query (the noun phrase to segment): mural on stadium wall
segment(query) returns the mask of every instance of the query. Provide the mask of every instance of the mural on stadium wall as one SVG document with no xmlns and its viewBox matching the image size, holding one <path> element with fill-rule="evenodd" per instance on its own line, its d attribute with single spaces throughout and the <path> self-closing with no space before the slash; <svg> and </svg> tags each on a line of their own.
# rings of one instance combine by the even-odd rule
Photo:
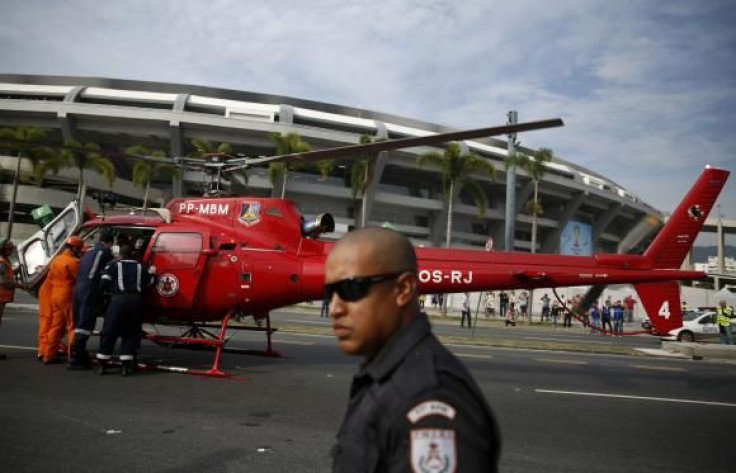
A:
<svg viewBox="0 0 736 473">
<path fill-rule="evenodd" d="M 592 249 L 592 225 L 574 221 L 569 221 L 561 233 L 560 242 L 560 254 L 566 255 L 587 256 L 591 256 L 593 252 Z"/>
</svg>

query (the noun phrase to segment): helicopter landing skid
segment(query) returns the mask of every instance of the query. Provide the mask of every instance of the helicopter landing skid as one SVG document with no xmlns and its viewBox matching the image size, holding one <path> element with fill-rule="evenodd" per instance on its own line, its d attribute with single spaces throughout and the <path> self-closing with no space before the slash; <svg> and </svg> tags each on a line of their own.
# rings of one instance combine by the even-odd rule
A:
<svg viewBox="0 0 736 473">
<path fill-rule="evenodd" d="M 270 315 L 266 314 L 267 325 L 265 329 L 267 336 L 267 346 L 265 351 L 256 350 L 226 349 L 225 345 L 229 339 L 226 335 L 228 324 L 233 314 L 229 311 L 222 321 L 217 334 L 205 329 L 205 326 L 193 325 L 180 336 L 161 335 L 143 331 L 143 338 L 151 341 L 156 344 L 174 348 L 209 349 L 215 349 L 215 357 L 212 367 L 208 370 L 203 370 L 183 367 L 149 364 L 139 364 L 140 368 L 175 372 L 179 373 L 226 378 L 232 376 L 232 374 L 222 371 L 220 367 L 223 352 L 279 357 L 282 355 L 278 352 L 273 350 L 271 336 L 276 329 L 272 329 L 270 323 Z M 208 324 L 207 328 L 217 327 Z"/>
</svg>

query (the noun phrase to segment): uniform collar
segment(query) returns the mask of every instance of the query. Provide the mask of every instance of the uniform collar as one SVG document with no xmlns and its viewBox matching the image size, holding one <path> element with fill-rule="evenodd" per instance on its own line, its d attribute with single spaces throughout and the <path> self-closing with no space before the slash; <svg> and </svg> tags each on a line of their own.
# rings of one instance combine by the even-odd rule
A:
<svg viewBox="0 0 736 473">
<path fill-rule="evenodd" d="M 431 326 L 426 315 L 420 313 L 415 317 L 408 324 L 397 331 L 380 350 L 376 357 L 363 363 L 357 376 L 369 375 L 373 380 L 380 380 L 390 373 L 413 348 L 422 340 L 431 333 Z"/>
</svg>

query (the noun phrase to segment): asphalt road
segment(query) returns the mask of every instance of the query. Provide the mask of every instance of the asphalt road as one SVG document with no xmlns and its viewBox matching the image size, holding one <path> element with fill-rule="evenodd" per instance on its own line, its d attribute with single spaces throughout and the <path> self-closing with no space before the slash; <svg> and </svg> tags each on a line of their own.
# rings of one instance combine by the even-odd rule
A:
<svg viewBox="0 0 736 473">
<path fill-rule="evenodd" d="M 34 339 L 35 319 L 31 314 L 9 309 L 0 328 L 0 351 L 9 357 L 0 363 L 0 469 L 10 472 L 104 472 L 111 471 L 166 472 L 220 471 L 225 472 L 314 472 L 330 470 L 329 450 L 346 405 L 349 383 L 359 360 L 338 353 L 331 337 L 276 333 L 275 340 L 284 358 L 225 354 L 224 367 L 235 375 L 232 379 L 215 379 L 150 371 L 126 378 L 113 374 L 101 377 L 88 372 L 67 372 L 62 365 L 44 366 L 35 361 Z M 460 346 L 450 347 L 468 365 L 498 416 L 504 441 L 501 465 L 503 472 L 575 471 L 696 472 L 734 472 L 736 463 L 730 447 L 719 450 L 719 445 L 731 445 L 736 426 L 736 364 L 719 364 L 697 361 Z M 143 359 L 175 365 L 206 367 L 212 353 L 165 349 L 145 343 L 142 350 Z M 238 332 L 230 345 L 243 348 L 260 348 L 264 342 L 262 333 Z M 321 324 L 317 316 L 305 319 Z"/>
</svg>

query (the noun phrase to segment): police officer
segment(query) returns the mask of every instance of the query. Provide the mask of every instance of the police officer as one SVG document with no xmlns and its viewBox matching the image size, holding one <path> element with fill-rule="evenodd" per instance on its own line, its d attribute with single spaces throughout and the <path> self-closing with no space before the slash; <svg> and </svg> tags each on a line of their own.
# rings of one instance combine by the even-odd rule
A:
<svg viewBox="0 0 736 473">
<path fill-rule="evenodd" d="M 438 471 L 497 472 L 500 449 L 500 436 L 494 416 L 483 394 L 463 364 L 440 343 L 432 333 L 428 318 L 419 312 L 417 264 L 414 249 L 406 238 L 395 231 L 383 228 L 368 228 L 349 233 L 334 246 L 326 261 L 326 294 L 330 301 L 329 311 L 340 350 L 348 354 L 363 356 L 365 360 L 352 382 L 348 407 L 333 450 L 333 471 Z"/>
<path fill-rule="evenodd" d="M 120 247 L 121 259 L 110 263 L 105 268 L 101 277 L 101 286 L 112 294 L 106 313 L 101 336 L 99 349 L 96 356 L 98 363 L 98 374 L 104 374 L 107 365 L 112 356 L 117 338 L 121 338 L 120 360 L 122 364 L 122 373 L 125 377 L 135 369 L 134 362 L 141 332 L 142 314 L 142 290 L 154 283 L 153 268 L 148 268 L 132 258 L 133 248 L 130 244 L 125 244 Z"/>
<path fill-rule="evenodd" d="M 719 305 L 716 309 L 716 322 L 719 327 L 721 338 L 721 343 L 732 345 L 733 343 L 731 323 L 731 319 L 734 315 L 732 309 L 726 305 L 726 300 L 720 300 Z"/>
<path fill-rule="evenodd" d="M 98 243 L 82 256 L 74 289 L 74 319 L 75 323 L 74 336 L 70 352 L 70 361 L 68 369 L 72 370 L 83 369 L 90 369 L 92 365 L 86 348 L 88 340 L 95 328 L 96 320 L 102 309 L 102 299 L 100 287 L 100 280 L 103 269 L 114 258 L 111 249 L 113 242 L 113 235 L 107 231 L 102 231 L 99 236 Z"/>
</svg>

